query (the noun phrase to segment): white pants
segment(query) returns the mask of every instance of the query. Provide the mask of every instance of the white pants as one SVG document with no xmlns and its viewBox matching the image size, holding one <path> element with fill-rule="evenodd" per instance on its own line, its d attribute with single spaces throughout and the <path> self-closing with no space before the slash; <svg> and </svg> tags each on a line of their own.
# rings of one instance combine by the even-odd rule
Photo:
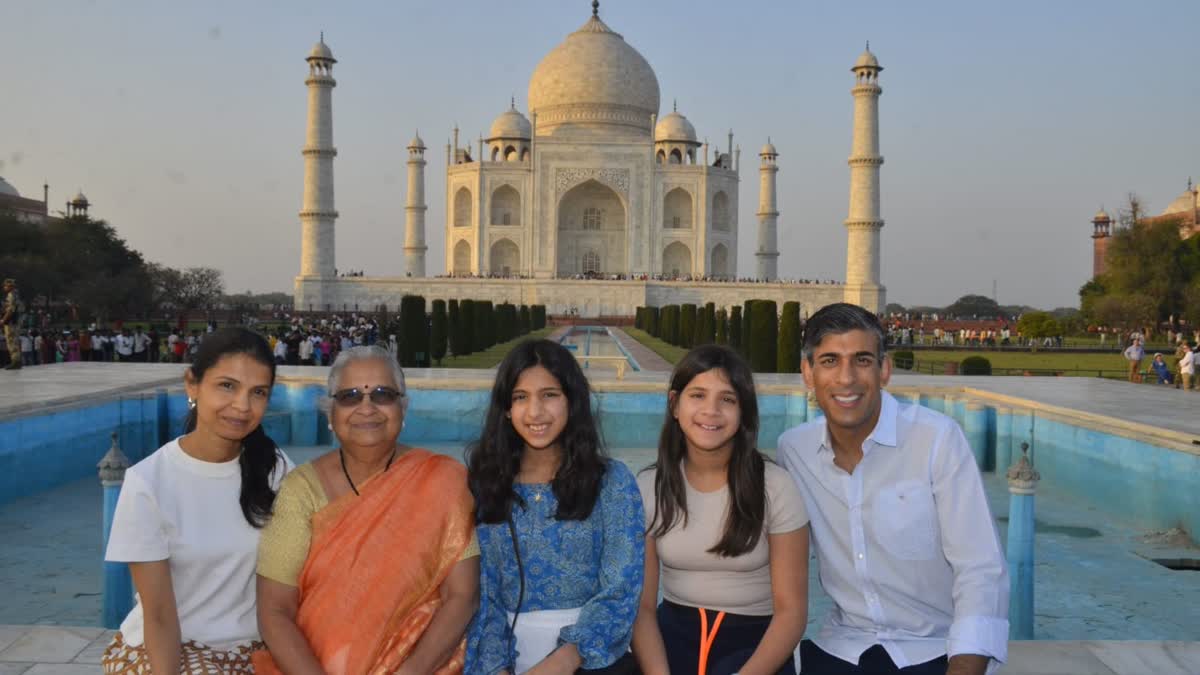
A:
<svg viewBox="0 0 1200 675">
<path fill-rule="evenodd" d="M 524 673 L 532 668 L 557 648 L 559 634 L 562 628 L 577 623 L 582 608 L 569 609 L 522 612 L 517 621 L 515 631 L 517 655 L 515 669 L 517 674 Z M 508 618 L 511 624 L 513 614 L 509 613 Z"/>
</svg>

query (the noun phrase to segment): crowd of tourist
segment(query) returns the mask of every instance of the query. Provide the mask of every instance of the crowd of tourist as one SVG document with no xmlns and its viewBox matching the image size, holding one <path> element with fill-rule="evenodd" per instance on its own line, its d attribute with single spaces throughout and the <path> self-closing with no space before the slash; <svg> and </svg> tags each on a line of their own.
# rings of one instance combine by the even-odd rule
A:
<svg viewBox="0 0 1200 675">
<path fill-rule="evenodd" d="M 599 411 L 579 362 L 565 346 L 547 339 L 522 341 L 502 361 L 464 461 L 399 442 L 412 399 L 431 393 L 410 390 L 395 357 L 379 344 L 342 349 L 330 367 L 323 404 L 334 448 L 297 467 L 263 430 L 280 356 L 258 332 L 232 327 L 206 334 L 184 376 L 189 409 L 184 434 L 127 470 L 112 522 L 105 560 L 129 565 L 137 600 L 100 659 L 104 673 L 414 673 L 795 674 L 891 673 L 984 675 L 1007 660 L 1010 577 L 978 466 L 966 438 L 952 419 L 895 399 L 883 389 L 891 373 L 880 321 L 862 308 L 838 302 L 812 315 L 804 340 L 804 377 L 823 416 L 780 435 L 776 462 L 756 450 L 761 421 L 753 375 L 745 359 L 729 346 L 705 345 L 688 351 L 671 373 L 655 462 L 636 474 L 604 449 Z M 814 557 L 833 612 L 807 640 L 810 559 Z M 370 320 L 289 324 L 282 345 L 302 332 L 370 332 Z M 844 489 L 872 494 L 879 507 L 874 517 L 841 494 Z"/>
<path fill-rule="evenodd" d="M 673 282 L 717 283 L 772 284 L 803 285 L 833 285 L 841 282 L 834 280 L 802 279 L 764 279 L 749 277 L 733 277 L 721 275 L 677 275 L 655 274 L 576 273 L 559 275 L 557 279 L 566 280 L 591 281 L 650 281 Z M 434 278 L 457 279 L 532 279 L 530 275 L 492 273 L 480 275 L 461 273 L 438 275 Z"/>
</svg>

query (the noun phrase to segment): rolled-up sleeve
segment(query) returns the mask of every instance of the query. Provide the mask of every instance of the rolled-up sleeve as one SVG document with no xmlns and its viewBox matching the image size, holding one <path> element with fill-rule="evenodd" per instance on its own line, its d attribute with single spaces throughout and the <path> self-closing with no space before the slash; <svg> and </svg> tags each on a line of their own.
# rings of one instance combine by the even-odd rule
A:
<svg viewBox="0 0 1200 675">
<path fill-rule="evenodd" d="M 559 642 L 575 644 L 582 660 L 581 667 L 588 670 L 601 668 L 612 664 L 628 650 L 643 584 L 644 572 L 644 536 L 645 518 L 641 494 L 629 469 L 620 461 L 611 461 L 604 477 L 600 495 L 596 505 L 601 521 L 603 544 L 601 555 L 598 590 L 583 606 L 578 621 L 560 631 Z"/>
<path fill-rule="evenodd" d="M 989 667 L 989 673 L 1007 659 L 1009 595 L 1009 576 L 1006 562 L 975 459 L 961 430 L 956 426 L 947 431 L 933 464 L 933 485 L 942 535 L 942 550 L 954 573 L 953 591 L 954 617 L 949 630 L 947 645 L 947 655 L 972 654 L 986 656 L 993 660 Z"/>
</svg>

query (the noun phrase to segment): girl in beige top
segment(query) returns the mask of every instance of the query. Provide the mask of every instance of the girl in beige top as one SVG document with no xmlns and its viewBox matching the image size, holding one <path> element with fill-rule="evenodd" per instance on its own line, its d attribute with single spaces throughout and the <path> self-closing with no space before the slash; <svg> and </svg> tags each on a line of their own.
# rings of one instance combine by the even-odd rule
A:
<svg viewBox="0 0 1200 675">
<path fill-rule="evenodd" d="M 709 345 L 695 348 L 674 368 L 656 464 L 638 476 L 647 519 L 644 590 L 634 629 L 633 650 L 644 673 L 651 675 L 678 673 L 765 675 L 795 672 L 792 655 L 803 634 L 807 619 L 808 518 L 801 496 L 786 471 L 764 458 L 754 446 L 759 420 L 752 374 L 744 360 L 728 347 Z M 661 564 L 663 603 L 656 607 Z"/>
</svg>

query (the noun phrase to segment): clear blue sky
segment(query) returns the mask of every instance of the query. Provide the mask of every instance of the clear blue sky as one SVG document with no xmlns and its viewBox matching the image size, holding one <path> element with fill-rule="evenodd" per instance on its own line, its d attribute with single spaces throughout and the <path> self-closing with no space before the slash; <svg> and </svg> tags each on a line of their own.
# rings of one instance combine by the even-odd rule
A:
<svg viewBox="0 0 1200 675">
<path fill-rule="evenodd" d="M 989 295 L 996 280 L 999 302 L 1051 307 L 1073 304 L 1091 269 L 1090 217 L 1102 205 L 1113 211 L 1132 189 L 1157 213 L 1182 192 L 1189 174 L 1200 178 L 1196 116 L 1200 103 L 1194 36 L 1200 24 L 1200 2 L 1167 2 L 749 2 L 603 0 L 601 17 L 647 58 L 658 74 L 664 114 L 674 98 L 701 135 L 717 143 L 731 126 L 743 151 L 739 270 L 753 271 L 758 149 L 769 135 L 780 151 L 780 275 L 843 279 L 852 103 L 850 67 L 868 39 L 882 64 L 883 278 L 890 302 L 944 304 L 967 292 Z M 405 145 L 417 128 L 431 147 L 427 186 L 430 273 L 443 270 L 444 144 L 455 121 L 469 140 L 484 132 L 513 95 L 524 110 L 529 77 L 540 59 L 590 15 L 586 0 L 301 2 L 12 2 L 5 3 L 0 29 L 4 97 L 0 109 L 0 174 L 27 196 L 40 198 L 43 179 L 49 180 L 54 209 L 81 187 L 94 203 L 94 211 L 151 260 L 179 267 L 202 265 L 224 270 L 229 291 L 290 290 L 299 265 L 306 56 L 321 29 L 338 59 L 334 97 L 338 267 L 391 275 L 402 270 Z"/>
</svg>

